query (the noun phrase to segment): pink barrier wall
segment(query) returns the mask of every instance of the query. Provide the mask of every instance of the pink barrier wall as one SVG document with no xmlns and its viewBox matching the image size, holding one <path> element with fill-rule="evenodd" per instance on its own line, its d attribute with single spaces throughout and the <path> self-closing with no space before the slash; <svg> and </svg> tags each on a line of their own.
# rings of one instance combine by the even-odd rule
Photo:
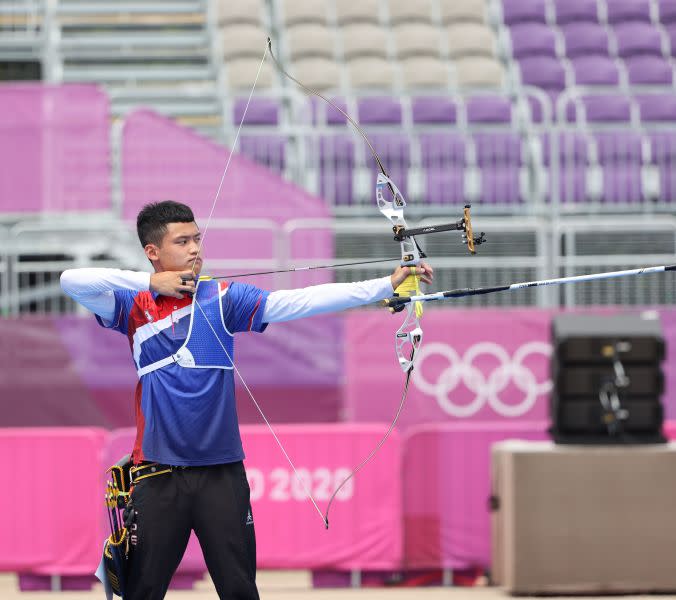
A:
<svg viewBox="0 0 676 600">
<path fill-rule="evenodd" d="M 547 399 L 552 386 L 549 374 L 549 357 L 551 353 L 550 328 L 553 311 L 533 309 L 453 309 L 450 304 L 443 308 L 426 307 L 423 324 L 425 336 L 412 377 L 407 403 L 399 422 L 403 430 L 419 424 L 443 422 L 526 421 L 548 419 Z M 360 422 L 392 420 L 403 383 L 403 377 L 394 354 L 394 334 L 402 319 L 379 311 L 353 311 L 346 315 L 345 342 L 345 411 L 347 419 Z M 668 353 L 662 365 L 665 376 L 664 402 L 666 418 L 676 419 L 676 361 L 673 357 L 676 346 L 676 309 L 658 309 Z M 619 312 L 608 309 L 601 313 Z"/>
<path fill-rule="evenodd" d="M 260 568 L 394 569 L 401 565 L 403 537 L 402 526 L 402 495 L 400 471 L 401 440 L 395 432 L 369 465 L 345 485 L 331 507 L 329 531 L 325 530 L 319 514 L 311 503 L 266 426 L 241 426 L 243 442 L 247 458 L 245 463 L 251 490 L 252 505 L 256 528 L 258 564 Z M 283 425 L 275 426 L 275 431 L 323 511 L 330 496 L 337 485 L 375 446 L 386 430 L 386 426 L 376 425 Z M 112 433 L 104 455 L 110 465 L 130 451 L 135 430 L 123 429 Z M 192 573 L 206 570 L 199 544 L 193 535 L 178 572 Z"/>
<path fill-rule="evenodd" d="M 549 379 L 549 358 L 551 351 L 549 336 L 551 312 L 532 310 L 495 310 L 435 309 L 426 307 L 423 319 L 425 336 L 412 377 L 406 406 L 398 423 L 405 430 L 413 425 L 450 421 L 543 420 L 547 418 L 546 398 L 551 387 Z M 379 311 L 353 311 L 346 316 L 345 346 L 350 349 L 346 354 L 346 413 L 351 421 L 392 420 L 403 383 L 403 377 L 394 354 L 394 333 L 402 320 Z"/>
<path fill-rule="evenodd" d="M 449 423 L 411 428 L 405 439 L 403 467 L 405 550 L 405 566 L 410 569 L 440 568 L 490 567 L 490 516 L 488 501 L 491 493 L 490 476 L 490 449 L 493 443 L 506 439 L 547 440 L 546 422 L 540 421 L 514 423 L 503 421 L 478 423 Z"/>
<path fill-rule="evenodd" d="M 291 568 L 379 570 L 489 566 L 490 535 L 488 501 L 490 495 L 489 466 L 490 447 L 496 441 L 513 438 L 535 440 L 546 438 L 544 422 L 449 423 L 412 428 L 403 440 L 394 434 L 370 464 L 346 485 L 331 509 L 329 532 L 325 531 L 319 515 L 308 501 L 266 426 L 242 427 L 258 542 L 258 563 L 260 568 Z M 0 429 L 0 466 L 9 486 L 0 499 L 0 570 L 49 575 L 90 575 L 98 564 L 103 538 L 107 533 L 102 506 L 103 471 L 129 450 L 134 432 L 130 428 L 109 433 L 95 428 Z M 336 484 L 373 449 L 385 430 L 385 425 L 353 425 L 279 426 L 275 429 L 323 510 Z M 192 538 L 177 577 L 199 576 L 206 570 L 197 540 Z M 665 422 L 665 435 L 676 440 L 676 421 Z"/>
<path fill-rule="evenodd" d="M 402 493 L 400 472 L 401 440 L 394 432 L 371 462 L 341 489 L 332 506 L 329 516 L 329 530 L 325 531 L 319 514 L 307 498 L 266 426 L 247 426 L 242 428 L 257 536 L 258 564 L 263 568 L 395 569 L 402 564 Z M 366 457 L 386 432 L 387 425 L 350 425 L 283 425 L 275 428 L 279 438 L 310 488 L 321 509 L 325 509 L 330 495 L 343 478 Z"/>
<path fill-rule="evenodd" d="M 40 574 L 76 574 L 93 573 L 100 559 L 103 535 L 99 517 L 103 494 L 100 478 L 101 454 L 106 438 L 105 430 L 84 428 L 46 428 L 0 429 L 0 467 L 5 483 L 5 491 L 0 496 L 0 571 L 24 571 Z"/>
<path fill-rule="evenodd" d="M 129 452 L 135 431 L 127 428 L 108 434 L 103 430 L 83 428 L 0 429 L 0 467 L 9 484 L 0 499 L 0 571 L 16 571 L 34 574 L 92 575 L 98 563 L 104 537 L 108 534 L 102 498 L 105 469 Z M 261 568 L 395 569 L 401 566 L 403 552 L 401 466 L 401 440 L 395 432 L 371 463 L 340 490 L 330 512 L 330 529 L 326 532 L 320 517 L 306 496 L 266 426 L 242 427 L 257 535 L 258 563 Z M 336 485 L 373 449 L 388 427 L 384 425 L 279 425 L 275 430 L 323 511 Z M 177 576 L 200 575 L 205 569 L 200 546 L 193 536 Z"/>
<path fill-rule="evenodd" d="M 110 209 L 110 168 L 109 103 L 107 95 L 94 85 L 63 85 L 55 86 L 28 83 L 0 85 L 0 163 L 4 176 L 0 176 L 0 213 L 28 213 L 101 210 Z"/>
</svg>

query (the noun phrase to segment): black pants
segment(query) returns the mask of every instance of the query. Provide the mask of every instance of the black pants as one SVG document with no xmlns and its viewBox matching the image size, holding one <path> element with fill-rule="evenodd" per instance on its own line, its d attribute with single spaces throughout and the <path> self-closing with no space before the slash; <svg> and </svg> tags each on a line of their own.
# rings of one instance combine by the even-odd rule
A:
<svg viewBox="0 0 676 600">
<path fill-rule="evenodd" d="M 131 508 L 134 512 L 136 543 L 131 546 L 128 565 L 125 600 L 159 600 L 164 598 L 172 577 L 180 562 L 186 548 L 191 530 L 195 531 L 204 555 L 207 567 L 221 600 L 259 600 L 255 581 L 256 571 L 255 533 L 250 505 L 249 487 L 242 462 L 228 464 L 200 467 L 175 468 L 172 472 L 143 479 L 136 484 L 131 497 Z"/>
</svg>

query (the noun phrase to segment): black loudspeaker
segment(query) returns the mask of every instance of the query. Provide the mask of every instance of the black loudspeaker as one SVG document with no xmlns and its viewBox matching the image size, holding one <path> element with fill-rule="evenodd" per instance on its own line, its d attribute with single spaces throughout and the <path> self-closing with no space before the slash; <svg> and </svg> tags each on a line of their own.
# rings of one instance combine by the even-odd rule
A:
<svg viewBox="0 0 676 600">
<path fill-rule="evenodd" d="M 554 386 L 550 402 L 551 434 L 556 443 L 600 444 L 617 443 L 662 443 L 666 441 L 662 434 L 664 416 L 661 399 L 664 387 L 664 377 L 661 367 L 665 354 L 665 344 L 660 322 L 651 312 L 645 318 L 639 315 L 616 315 L 562 314 L 555 317 L 552 323 L 552 337 L 554 348 L 551 363 L 552 378 Z"/>
</svg>

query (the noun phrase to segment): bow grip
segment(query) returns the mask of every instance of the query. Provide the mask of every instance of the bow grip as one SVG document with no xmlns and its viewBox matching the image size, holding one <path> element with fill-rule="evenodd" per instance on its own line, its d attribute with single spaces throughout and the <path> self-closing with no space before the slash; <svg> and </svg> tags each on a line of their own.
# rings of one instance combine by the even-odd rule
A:
<svg viewBox="0 0 676 600">
<path fill-rule="evenodd" d="M 420 285 L 420 278 L 416 271 L 416 266 L 409 266 L 410 274 L 394 291 L 395 295 L 400 296 L 406 296 L 419 295 L 421 294 Z M 422 302 L 415 302 L 416 317 L 420 318 L 423 313 Z M 389 308 L 391 313 L 398 312 L 393 308 Z"/>
</svg>

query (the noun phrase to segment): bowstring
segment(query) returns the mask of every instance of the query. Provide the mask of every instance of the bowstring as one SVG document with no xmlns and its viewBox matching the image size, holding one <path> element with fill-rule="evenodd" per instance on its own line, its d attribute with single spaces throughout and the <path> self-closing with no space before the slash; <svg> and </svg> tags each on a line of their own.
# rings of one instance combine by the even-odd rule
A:
<svg viewBox="0 0 676 600">
<path fill-rule="evenodd" d="M 213 214 L 222 189 L 226 174 L 229 168 L 242 128 L 244 122 L 264 63 L 268 53 L 268 47 L 266 46 L 263 56 L 259 64 L 258 69 L 241 118 L 226 164 L 219 183 L 215 197 L 210 210 L 204 230 L 201 236 L 197 254 L 195 258 L 191 269 L 194 277 L 195 273 L 195 267 L 197 259 L 200 255 Z"/>
</svg>

